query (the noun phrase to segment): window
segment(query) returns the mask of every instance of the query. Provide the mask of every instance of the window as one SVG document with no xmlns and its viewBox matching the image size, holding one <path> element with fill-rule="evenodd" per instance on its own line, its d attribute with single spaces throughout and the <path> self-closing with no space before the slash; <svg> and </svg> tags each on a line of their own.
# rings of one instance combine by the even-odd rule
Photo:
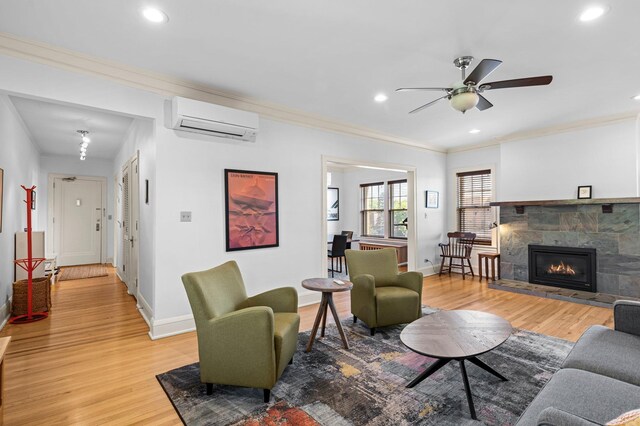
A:
<svg viewBox="0 0 640 426">
<path fill-rule="evenodd" d="M 487 245 L 491 245 L 491 233 L 490 226 L 492 222 L 492 215 L 491 208 L 489 204 L 492 199 L 492 185 L 491 170 L 480 170 L 468 172 L 457 173 L 457 182 L 458 204 L 457 208 L 458 224 L 459 231 L 466 232 L 472 232 L 476 234 L 476 243 Z"/>
<path fill-rule="evenodd" d="M 390 229 L 389 238 L 407 238 L 408 221 L 407 208 L 407 180 L 401 180 L 397 181 L 392 181 L 388 182 L 389 194 L 389 219 Z"/>
<path fill-rule="evenodd" d="M 384 202 L 384 182 L 361 185 L 362 203 L 361 217 L 362 217 L 362 236 L 385 237 Z"/>
</svg>

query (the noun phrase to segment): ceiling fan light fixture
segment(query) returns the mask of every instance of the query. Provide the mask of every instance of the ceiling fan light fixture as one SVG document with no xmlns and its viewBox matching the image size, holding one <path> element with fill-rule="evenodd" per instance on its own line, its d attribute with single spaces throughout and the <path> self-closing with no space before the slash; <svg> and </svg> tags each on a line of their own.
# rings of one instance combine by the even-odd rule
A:
<svg viewBox="0 0 640 426">
<path fill-rule="evenodd" d="M 478 104 L 479 98 L 478 94 L 473 91 L 467 91 L 458 94 L 451 97 L 450 104 L 452 108 L 463 113 L 470 109 L 475 107 Z"/>
</svg>

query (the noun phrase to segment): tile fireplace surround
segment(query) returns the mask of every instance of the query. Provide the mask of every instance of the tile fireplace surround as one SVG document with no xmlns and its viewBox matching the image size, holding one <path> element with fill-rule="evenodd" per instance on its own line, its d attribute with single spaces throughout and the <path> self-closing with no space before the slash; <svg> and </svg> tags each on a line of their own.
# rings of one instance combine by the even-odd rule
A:
<svg viewBox="0 0 640 426">
<path fill-rule="evenodd" d="M 528 282 L 528 244 L 534 244 L 570 247 L 595 248 L 597 260 L 597 292 L 623 296 L 640 297 L 640 205 L 636 199 L 626 199 L 624 204 L 604 203 L 611 200 L 570 200 L 554 202 L 499 202 L 491 204 L 500 206 L 500 246 L 502 278 L 511 280 Z M 524 213 L 520 214 L 516 213 L 516 205 L 521 212 L 524 204 Z M 612 213 L 603 213 L 603 210 L 611 210 L 612 206 Z"/>
</svg>

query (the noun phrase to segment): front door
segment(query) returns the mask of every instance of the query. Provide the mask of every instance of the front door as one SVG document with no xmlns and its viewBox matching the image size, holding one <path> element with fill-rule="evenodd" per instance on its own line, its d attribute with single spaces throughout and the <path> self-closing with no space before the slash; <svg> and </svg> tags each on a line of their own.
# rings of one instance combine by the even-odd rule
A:
<svg viewBox="0 0 640 426">
<path fill-rule="evenodd" d="M 54 182 L 54 216 L 53 220 L 54 228 L 53 243 L 54 251 L 57 255 L 57 263 L 61 266 L 101 263 L 102 248 L 103 185 L 102 181 L 79 178 L 67 178 L 55 177 Z"/>
</svg>

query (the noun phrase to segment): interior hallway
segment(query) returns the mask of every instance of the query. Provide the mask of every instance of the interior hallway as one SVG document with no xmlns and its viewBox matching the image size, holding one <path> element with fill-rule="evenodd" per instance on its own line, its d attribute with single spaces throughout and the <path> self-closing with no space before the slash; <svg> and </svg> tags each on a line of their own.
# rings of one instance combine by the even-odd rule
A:
<svg viewBox="0 0 640 426">
<path fill-rule="evenodd" d="M 4 420 L 6 425 L 38 424 L 181 424 L 171 404 L 155 378 L 155 374 L 198 361 L 196 333 L 188 333 L 154 341 L 149 340 L 147 325 L 137 312 L 134 299 L 126 293 L 126 288 L 115 275 L 113 268 L 109 268 L 109 276 L 81 280 L 57 282 L 52 291 L 53 306 L 51 318 L 38 322 L 22 325 L 6 325 L 0 335 L 12 335 L 5 366 L 5 385 Z M 444 309 L 477 309 L 501 315 L 511 321 L 514 326 L 575 341 L 586 328 L 593 324 L 612 325 L 612 310 L 488 289 L 485 281 L 479 283 L 477 279 L 463 280 L 454 274 L 451 278 L 434 276 L 425 278 L 423 304 Z M 300 308 L 302 330 L 311 329 L 318 304 Z M 349 293 L 337 293 L 334 298 L 340 317 L 349 317 Z M 331 333 L 327 338 L 338 338 Z"/>
</svg>

